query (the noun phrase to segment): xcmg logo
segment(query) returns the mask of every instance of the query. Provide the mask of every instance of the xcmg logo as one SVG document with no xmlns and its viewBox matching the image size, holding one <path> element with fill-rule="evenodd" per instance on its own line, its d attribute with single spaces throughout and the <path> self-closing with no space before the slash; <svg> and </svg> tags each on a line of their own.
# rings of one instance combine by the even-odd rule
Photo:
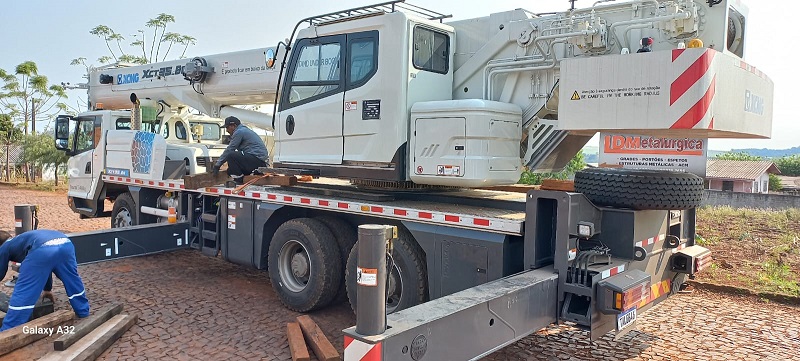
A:
<svg viewBox="0 0 800 361">
<path fill-rule="evenodd" d="M 764 111 L 764 98 L 763 98 L 753 93 L 746 89 L 745 94 L 745 102 L 744 111 L 760 115 L 763 115 Z"/>
<path fill-rule="evenodd" d="M 138 83 L 140 79 L 138 73 L 131 73 L 129 74 L 118 74 L 117 76 L 117 80 L 116 84 L 123 84 Z"/>
</svg>

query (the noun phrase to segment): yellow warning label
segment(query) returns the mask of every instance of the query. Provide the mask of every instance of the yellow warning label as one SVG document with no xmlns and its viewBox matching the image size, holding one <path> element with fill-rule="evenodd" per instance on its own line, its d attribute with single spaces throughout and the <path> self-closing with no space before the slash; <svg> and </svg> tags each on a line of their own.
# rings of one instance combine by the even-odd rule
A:
<svg viewBox="0 0 800 361">
<path fill-rule="evenodd" d="M 572 94 L 571 100 L 580 100 L 580 97 L 577 91 L 574 91 L 573 96 Z"/>
</svg>

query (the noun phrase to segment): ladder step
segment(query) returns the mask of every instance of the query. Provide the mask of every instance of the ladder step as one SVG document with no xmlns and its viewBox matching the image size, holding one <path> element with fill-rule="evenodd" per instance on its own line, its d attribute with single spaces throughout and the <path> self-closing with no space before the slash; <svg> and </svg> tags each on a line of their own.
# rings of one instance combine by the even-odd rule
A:
<svg viewBox="0 0 800 361">
<path fill-rule="evenodd" d="M 216 232 L 208 230 L 203 230 L 202 234 L 202 238 L 207 240 L 211 240 L 216 241 L 217 237 L 217 236 Z"/>
<path fill-rule="evenodd" d="M 201 217 L 202 221 L 210 223 L 216 223 L 217 218 L 215 214 L 205 213 L 201 215 Z"/>
</svg>

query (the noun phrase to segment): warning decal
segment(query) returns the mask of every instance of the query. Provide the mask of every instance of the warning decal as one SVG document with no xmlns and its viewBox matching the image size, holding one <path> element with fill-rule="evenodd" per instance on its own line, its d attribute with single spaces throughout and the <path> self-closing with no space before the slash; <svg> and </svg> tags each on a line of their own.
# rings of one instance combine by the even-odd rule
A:
<svg viewBox="0 0 800 361">
<path fill-rule="evenodd" d="M 572 94 L 571 100 L 580 100 L 580 97 L 577 91 L 574 91 L 573 96 Z"/>
<path fill-rule="evenodd" d="M 365 268 L 357 267 L 357 273 L 356 278 L 357 284 L 364 286 L 377 286 L 377 269 Z"/>
</svg>

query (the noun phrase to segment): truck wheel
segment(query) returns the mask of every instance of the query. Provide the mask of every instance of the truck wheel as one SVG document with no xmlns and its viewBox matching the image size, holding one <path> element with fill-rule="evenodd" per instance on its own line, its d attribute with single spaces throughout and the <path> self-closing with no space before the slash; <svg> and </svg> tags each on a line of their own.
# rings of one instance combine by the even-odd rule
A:
<svg viewBox="0 0 800 361">
<path fill-rule="evenodd" d="M 346 270 L 347 258 L 356 242 L 358 238 L 358 234 L 356 228 L 351 224 L 340 218 L 328 215 L 324 215 L 315 218 L 326 225 L 333 235 L 339 247 L 341 264 L 342 270 Z M 340 304 L 348 299 L 345 281 L 344 272 L 341 272 L 340 286 L 335 297 L 331 302 L 332 305 Z"/>
<path fill-rule="evenodd" d="M 388 297 L 386 308 L 387 314 L 418 305 L 426 301 L 428 292 L 427 271 L 424 252 L 408 233 L 404 231 L 398 231 L 398 238 L 393 245 L 393 254 L 394 266 L 390 274 L 387 284 Z M 348 258 L 345 278 L 348 297 L 352 309 L 356 313 L 357 305 L 357 287 L 356 278 L 358 259 L 358 245 L 356 244 L 352 249 Z"/>
<path fill-rule="evenodd" d="M 114 200 L 113 205 L 111 219 L 111 227 L 114 228 L 128 227 L 138 224 L 135 208 L 135 204 L 130 193 L 122 193 Z"/>
<path fill-rule="evenodd" d="M 320 221 L 308 218 L 300 218 L 285 222 L 276 230 L 269 246 L 268 263 L 268 270 L 272 286 L 282 302 L 287 308 L 299 312 L 308 312 L 328 305 L 335 296 L 340 284 L 342 270 L 339 249 L 334 237 L 325 225 Z"/>
<path fill-rule="evenodd" d="M 693 174 L 682 172 L 603 168 L 581 170 L 575 174 L 575 190 L 583 194 L 591 201 L 597 205 L 642 210 L 676 210 L 693 208 L 700 205 L 704 197 L 704 182 L 702 178 Z"/>
</svg>

